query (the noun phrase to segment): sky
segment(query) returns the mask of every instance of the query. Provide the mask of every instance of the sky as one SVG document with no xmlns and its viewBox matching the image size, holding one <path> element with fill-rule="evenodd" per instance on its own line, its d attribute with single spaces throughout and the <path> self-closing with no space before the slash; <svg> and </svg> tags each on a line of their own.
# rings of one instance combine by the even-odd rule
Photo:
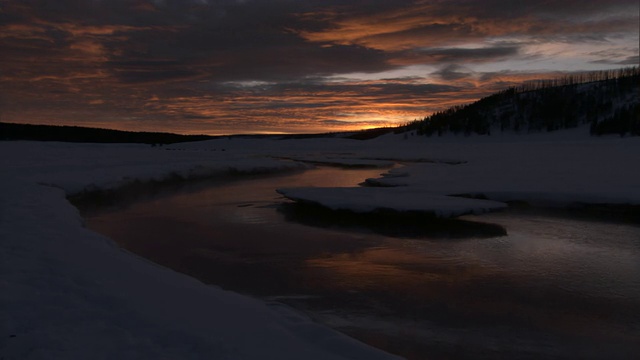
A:
<svg viewBox="0 0 640 360">
<path fill-rule="evenodd" d="M 499 90 L 533 79 L 556 77 L 565 73 L 639 66 L 639 2 L 635 0 L 492 0 L 482 1 L 460 0 L 413 1 L 399 0 L 0 0 L 0 122 L 88 126 L 126 130 L 165 131 L 189 134 L 290 133 L 329 132 L 398 125 L 457 104 L 468 103 Z"/>
</svg>

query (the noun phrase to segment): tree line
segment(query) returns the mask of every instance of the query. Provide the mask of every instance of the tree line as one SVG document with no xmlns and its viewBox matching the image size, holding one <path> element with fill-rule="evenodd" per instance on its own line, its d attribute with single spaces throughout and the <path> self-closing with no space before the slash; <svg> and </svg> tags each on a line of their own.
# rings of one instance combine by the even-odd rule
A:
<svg viewBox="0 0 640 360">
<path fill-rule="evenodd" d="M 625 68 L 577 73 L 572 73 L 550 79 L 538 79 L 524 82 L 522 85 L 515 87 L 516 92 L 522 92 L 533 91 L 553 87 L 582 84 L 592 82 L 604 81 L 637 76 L 640 74 L 640 68 L 636 67 Z"/>
</svg>

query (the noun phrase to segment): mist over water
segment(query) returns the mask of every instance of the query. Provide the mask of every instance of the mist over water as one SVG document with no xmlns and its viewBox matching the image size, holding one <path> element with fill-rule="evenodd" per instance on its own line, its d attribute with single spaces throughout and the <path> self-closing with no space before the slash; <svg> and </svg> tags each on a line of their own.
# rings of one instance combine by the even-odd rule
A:
<svg viewBox="0 0 640 360">
<path fill-rule="evenodd" d="M 637 223 L 623 223 L 525 210 L 515 210 L 478 216 L 465 216 L 459 221 L 421 223 L 415 220 L 394 228 L 392 224 L 319 214 L 316 209 L 298 209 L 273 191 L 276 187 L 307 186 L 356 186 L 364 179 L 378 176 L 382 170 L 320 168 L 292 175 L 264 176 L 221 183 L 187 185 L 179 190 L 111 209 L 86 214 L 88 227 L 112 238 L 125 248 L 154 261 L 223 288 L 291 305 L 313 318 L 375 346 L 411 359 L 436 358 L 631 358 L 640 348 L 640 228 Z"/>
</svg>

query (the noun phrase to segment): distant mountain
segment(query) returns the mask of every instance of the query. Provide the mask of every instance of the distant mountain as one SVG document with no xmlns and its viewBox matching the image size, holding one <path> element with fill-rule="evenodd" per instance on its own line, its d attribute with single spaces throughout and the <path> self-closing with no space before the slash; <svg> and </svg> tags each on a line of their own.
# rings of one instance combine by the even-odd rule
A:
<svg viewBox="0 0 640 360">
<path fill-rule="evenodd" d="M 77 142 L 96 143 L 130 143 L 165 144 L 212 139 L 212 136 L 202 135 L 182 135 L 169 133 L 151 132 L 135 132 L 83 127 L 71 126 L 35 125 L 7 123 L 0 123 L 0 140 L 26 140 L 49 141 Z"/>
<path fill-rule="evenodd" d="M 420 120 L 416 120 L 397 129 L 396 133 L 413 131 L 418 135 L 434 136 L 447 133 L 464 134 L 482 134 L 489 135 L 501 132 L 530 133 L 572 128 L 589 124 L 593 135 L 612 134 L 640 136 L 640 68 L 634 67 L 620 70 L 605 71 L 569 76 L 557 79 L 532 82 L 520 87 L 514 87 L 481 99 L 469 105 L 456 106 L 444 111 L 435 113 Z"/>
<path fill-rule="evenodd" d="M 0 122 L 0 140 L 26 140 L 94 143 L 140 143 L 158 145 L 205 140 L 217 138 L 260 138 L 283 139 L 297 139 L 343 137 L 351 137 L 358 138 L 355 132 L 331 133 L 291 134 L 249 134 L 227 135 L 187 135 L 159 132 L 138 132 L 74 126 L 40 125 L 9 123 Z M 390 132 L 395 128 L 387 128 L 384 132 Z"/>
</svg>

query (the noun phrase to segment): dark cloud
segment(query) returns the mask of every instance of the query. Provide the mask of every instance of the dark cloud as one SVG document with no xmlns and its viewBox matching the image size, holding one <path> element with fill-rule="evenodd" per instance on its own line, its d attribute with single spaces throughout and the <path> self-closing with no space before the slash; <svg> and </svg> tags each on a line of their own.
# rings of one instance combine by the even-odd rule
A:
<svg viewBox="0 0 640 360">
<path fill-rule="evenodd" d="M 372 72 L 388 70 L 394 67 L 387 63 L 388 55 L 382 51 L 370 49 L 358 46 L 345 46 L 339 45 L 328 47 L 319 47 L 306 44 L 293 44 L 289 46 L 258 47 L 231 52 L 225 52 L 211 55 L 210 61 L 214 63 L 221 60 L 220 64 L 212 67 L 210 71 L 215 78 L 223 81 L 234 80 L 261 80 L 288 81 L 301 77 L 313 77 L 354 72 Z"/>
<path fill-rule="evenodd" d="M 625 59 L 621 61 L 617 62 L 617 64 L 623 65 L 627 65 L 636 66 L 640 65 L 640 56 L 636 55 L 634 56 L 630 56 Z"/>
<path fill-rule="evenodd" d="M 126 83 L 163 83 L 169 81 L 188 80 L 196 78 L 202 75 L 196 71 L 189 69 L 187 65 L 181 62 L 173 60 L 129 60 L 125 61 L 109 61 L 104 64 L 109 68 L 119 81 Z"/>
<path fill-rule="evenodd" d="M 472 74 L 472 72 L 465 68 L 459 65 L 451 64 L 431 74 L 434 75 L 442 79 L 447 81 L 464 79 L 470 77 Z"/>
<path fill-rule="evenodd" d="M 519 46 L 511 45 L 505 46 L 500 44 L 500 46 L 476 48 L 431 48 L 405 51 L 397 53 L 392 61 L 396 64 L 434 64 L 458 62 L 465 62 L 465 63 L 494 61 L 514 56 L 519 53 Z"/>
<path fill-rule="evenodd" d="M 613 13 L 627 11 L 637 8 L 638 4 L 636 0 L 610 0 L 606 1 L 596 0 L 530 0 L 524 1 L 502 0 L 484 0 L 480 2 L 473 0 L 450 0 L 437 2 L 424 2 L 422 9 L 427 10 L 435 16 L 440 17 L 452 16 L 457 17 L 471 16 L 484 20 L 497 20 L 501 21 L 520 18 L 533 18 L 554 20 L 559 19 L 565 20 L 588 19 L 595 17 L 606 17 Z"/>
<path fill-rule="evenodd" d="M 117 78 L 124 83 L 165 83 L 169 81 L 175 81 L 191 79 L 198 77 L 198 73 L 193 71 L 181 69 L 151 70 L 145 69 L 143 70 L 123 71 L 117 70 L 115 71 Z"/>
<path fill-rule="evenodd" d="M 601 59 L 593 61 L 593 63 L 604 64 L 617 65 L 621 65 L 638 66 L 640 63 L 640 56 L 636 55 L 632 56 L 629 56 L 626 58 L 622 60 L 618 60 L 618 61 L 610 59 Z"/>
<path fill-rule="evenodd" d="M 518 46 L 496 46 L 498 47 L 475 48 L 457 48 L 439 49 L 439 48 L 420 51 L 419 54 L 432 57 L 441 58 L 446 61 L 465 59 L 478 60 L 484 61 L 485 60 L 491 60 L 516 55 L 519 50 Z"/>
</svg>

